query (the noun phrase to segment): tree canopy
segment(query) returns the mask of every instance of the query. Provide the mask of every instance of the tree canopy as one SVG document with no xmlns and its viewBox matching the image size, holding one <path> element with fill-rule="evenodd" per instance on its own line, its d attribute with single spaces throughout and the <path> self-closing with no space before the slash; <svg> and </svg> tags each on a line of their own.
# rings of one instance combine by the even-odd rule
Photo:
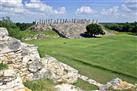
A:
<svg viewBox="0 0 137 91">
<path fill-rule="evenodd" d="M 88 26 L 87 24 L 86 30 L 87 30 L 86 34 L 90 36 L 95 36 L 100 34 L 104 34 L 104 32 L 101 26 L 97 24 L 89 24 Z"/>
</svg>

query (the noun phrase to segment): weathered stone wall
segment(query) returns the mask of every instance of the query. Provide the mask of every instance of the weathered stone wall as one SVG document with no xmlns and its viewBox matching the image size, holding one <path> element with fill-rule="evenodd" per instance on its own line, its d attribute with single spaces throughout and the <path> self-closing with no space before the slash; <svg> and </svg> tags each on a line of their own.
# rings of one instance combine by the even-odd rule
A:
<svg viewBox="0 0 137 91">
<path fill-rule="evenodd" d="M 7 76 L 3 74 L 8 71 L 0 70 L 0 82 L 2 82 L 0 85 L 0 91 L 17 91 L 13 88 L 14 86 L 14 84 L 10 86 L 7 86 L 13 82 L 16 84 L 18 84 L 17 88 L 21 86 L 23 89 L 24 87 L 25 86 L 20 84 L 22 84 L 21 81 L 23 82 L 27 80 L 35 80 L 43 78 L 47 78 L 51 79 L 56 83 L 74 83 L 77 81 L 78 77 L 78 71 L 69 66 L 57 61 L 55 58 L 49 56 L 45 56 L 47 57 L 41 59 L 37 50 L 37 48 L 36 46 L 24 43 L 21 42 L 21 41 L 14 38 L 8 36 L 8 33 L 6 29 L 4 28 L 0 28 L 0 63 L 3 63 L 8 65 L 8 69 L 12 70 L 13 71 L 9 71 L 8 70 L 9 74 L 8 79 Z M 8 85 L 4 85 L 4 80 L 9 80 L 6 84 Z M 20 78 L 19 82 L 18 83 L 18 79 L 13 79 L 15 78 Z M 12 72 L 17 75 L 14 76 Z M 13 90 L 8 90 L 12 88 Z M 28 91 L 26 90 L 21 90 L 24 91 Z M 12 75 L 13 77 L 9 77 Z"/>
<path fill-rule="evenodd" d="M 53 29 L 53 31 L 55 31 L 63 37 L 68 38 L 81 38 L 82 37 L 82 33 L 83 35 L 86 31 L 86 27 L 88 24 L 87 23 L 83 24 L 77 23 L 79 24 L 68 23 L 66 24 L 56 24 L 52 25 Z"/>
<path fill-rule="evenodd" d="M 8 36 L 7 30 L 3 28 L 0 29 L 1 33 L 2 31 L 4 32 L 0 34 L 0 62 L 3 63 L 8 64 L 9 68 L 15 69 L 18 74 L 19 72 L 23 80 L 32 79 L 36 79 L 33 77 L 35 73 L 41 69 L 42 69 L 42 66 L 40 61 L 40 57 L 38 51 L 37 52 L 37 47 L 33 45 L 29 45 L 21 42 L 21 41 L 14 38 Z"/>
</svg>

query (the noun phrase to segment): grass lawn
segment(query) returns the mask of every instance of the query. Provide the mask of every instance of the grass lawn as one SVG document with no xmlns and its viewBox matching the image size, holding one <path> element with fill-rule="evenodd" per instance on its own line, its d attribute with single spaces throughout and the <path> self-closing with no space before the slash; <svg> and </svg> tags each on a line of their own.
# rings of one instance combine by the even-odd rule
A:
<svg viewBox="0 0 137 91">
<path fill-rule="evenodd" d="M 24 85 L 33 91 L 54 91 L 54 85 L 52 81 L 47 79 L 43 79 L 39 80 L 33 81 L 28 81 L 24 83 Z"/>
<path fill-rule="evenodd" d="M 101 38 L 92 38 L 72 39 L 62 39 L 64 38 L 57 39 L 53 39 L 37 40 L 25 41 L 28 43 L 34 44 L 40 47 L 38 49 L 41 55 L 42 56 L 44 56 L 46 54 L 50 55 L 58 59 L 58 60 L 70 65 L 71 66 L 79 70 L 80 73 L 96 80 L 102 83 L 104 83 L 114 78 L 118 77 L 122 78 L 122 79 L 130 82 L 137 83 L 137 37 L 132 35 L 123 34 L 119 34 L 119 35 L 110 36 L 106 36 Z"/>
<path fill-rule="evenodd" d="M 73 84 L 78 87 L 79 87 L 84 90 L 86 91 L 97 90 L 98 90 L 98 87 L 90 84 L 84 81 L 79 79 L 77 82 L 78 83 Z"/>
</svg>

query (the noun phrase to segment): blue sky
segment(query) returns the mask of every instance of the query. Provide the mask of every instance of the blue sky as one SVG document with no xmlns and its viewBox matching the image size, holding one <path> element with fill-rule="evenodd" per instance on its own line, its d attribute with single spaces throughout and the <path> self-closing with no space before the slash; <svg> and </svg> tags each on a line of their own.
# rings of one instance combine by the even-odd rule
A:
<svg viewBox="0 0 137 91">
<path fill-rule="evenodd" d="M 41 19 L 45 19 L 49 18 L 53 19 L 62 18 L 78 18 L 93 19 L 97 19 L 101 22 L 132 22 L 137 21 L 137 0 L 0 0 L 0 17 L 9 16 L 13 21 L 18 22 L 30 22 Z"/>
</svg>

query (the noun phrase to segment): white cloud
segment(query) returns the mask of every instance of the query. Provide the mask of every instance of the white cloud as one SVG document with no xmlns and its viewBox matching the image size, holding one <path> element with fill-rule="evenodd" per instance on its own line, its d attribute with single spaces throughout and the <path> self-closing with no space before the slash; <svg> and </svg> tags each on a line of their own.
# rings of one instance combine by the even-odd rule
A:
<svg viewBox="0 0 137 91">
<path fill-rule="evenodd" d="M 46 4 L 47 3 L 44 3 L 40 0 L 30 0 L 28 3 L 28 1 L 23 4 L 22 0 L 0 0 L 0 13 L 4 13 L 8 12 L 6 13 L 18 14 L 20 13 L 25 14 L 23 13 L 28 14 L 36 14 L 43 15 L 41 14 L 45 15 L 49 15 L 54 14 L 52 15 L 56 14 L 61 15 L 66 13 L 66 9 L 65 7 L 61 7 L 57 9 L 55 9 L 51 6 Z"/>
<path fill-rule="evenodd" d="M 137 3 L 137 0 L 124 0 L 125 3 Z"/>
<path fill-rule="evenodd" d="M 81 6 L 81 7 L 77 9 L 76 13 L 79 14 L 91 14 L 96 12 L 90 7 L 88 6 Z"/>
<path fill-rule="evenodd" d="M 30 9 L 34 10 L 34 9 L 38 11 L 43 11 L 41 12 L 45 11 L 48 12 L 52 12 L 53 8 L 50 6 L 46 4 L 44 4 L 39 0 L 32 0 L 28 3 L 25 3 L 25 7 L 28 9 Z"/>
<path fill-rule="evenodd" d="M 28 2 L 25 3 L 25 7 L 30 10 L 34 12 L 34 11 L 38 12 L 42 12 L 44 14 L 60 14 L 61 15 L 66 13 L 66 8 L 65 7 L 61 7 L 57 9 L 54 9 L 52 6 L 48 5 L 47 4 L 42 2 L 43 1 L 37 0 L 30 0 L 29 4 Z"/>
<path fill-rule="evenodd" d="M 104 9 L 102 9 L 101 14 L 103 15 L 112 16 L 116 16 L 120 14 L 118 13 L 119 7 L 117 6 L 113 6 L 112 8 Z"/>
<path fill-rule="evenodd" d="M 101 14 L 106 16 L 110 16 L 107 18 L 113 18 L 114 17 L 116 19 L 122 20 L 123 19 L 125 21 L 129 21 L 127 20 L 134 21 L 136 19 L 137 13 L 137 0 L 123 0 L 123 3 L 121 5 L 117 6 L 113 6 L 110 8 L 105 8 L 101 10 Z"/>
<path fill-rule="evenodd" d="M 128 13 L 133 14 L 137 13 L 137 0 L 124 0 L 124 2 L 121 6 L 121 8 L 123 11 L 124 12 Z"/>
<path fill-rule="evenodd" d="M 121 9 L 127 12 L 128 12 L 132 11 L 124 4 L 122 4 L 121 7 Z"/>
<path fill-rule="evenodd" d="M 66 12 L 66 8 L 64 7 L 59 8 L 58 10 L 54 10 L 54 13 L 57 14 L 65 14 Z"/>
<path fill-rule="evenodd" d="M 0 6 L 1 6 L 0 10 L 1 14 L 2 12 L 13 13 L 20 13 L 24 12 L 23 3 L 22 5 L 22 0 L 0 0 Z"/>
<path fill-rule="evenodd" d="M 124 16 L 128 17 L 130 15 L 128 14 L 133 15 L 137 15 L 137 0 L 123 0 L 123 4 L 122 4 L 119 6 L 113 6 L 112 8 L 106 9 L 102 9 L 101 13 L 102 15 L 113 16 Z"/>
<path fill-rule="evenodd" d="M 14 7 L 21 7 L 22 5 L 22 0 L 0 0 L 0 4 L 1 6 Z"/>
</svg>

